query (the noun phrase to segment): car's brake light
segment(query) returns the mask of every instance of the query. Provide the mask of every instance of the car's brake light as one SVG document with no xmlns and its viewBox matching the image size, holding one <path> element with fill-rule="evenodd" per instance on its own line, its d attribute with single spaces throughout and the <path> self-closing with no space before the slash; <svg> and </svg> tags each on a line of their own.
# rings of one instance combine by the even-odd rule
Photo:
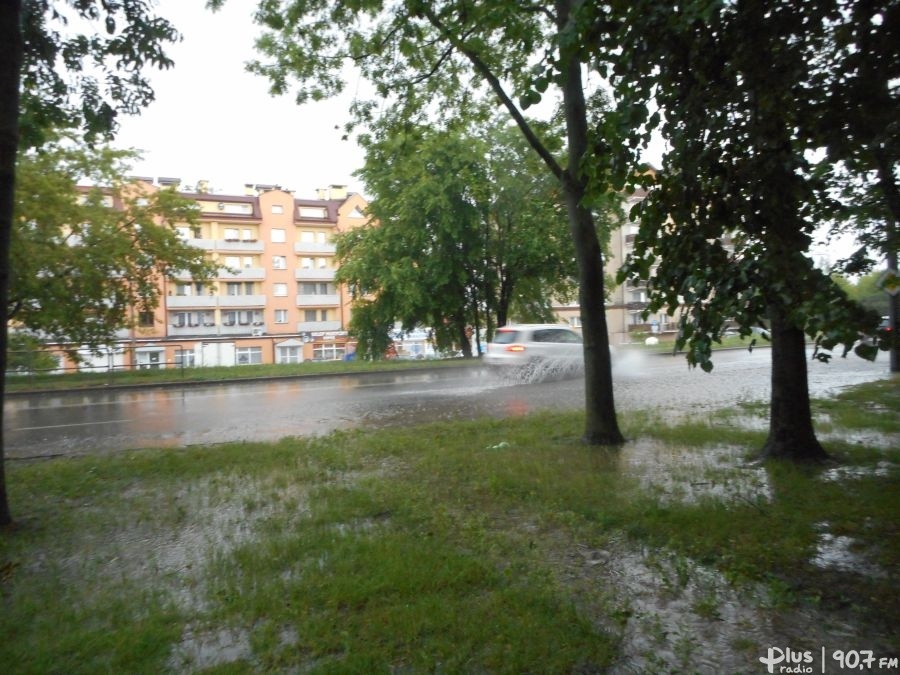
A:
<svg viewBox="0 0 900 675">
<path fill-rule="evenodd" d="M 504 351 L 513 352 L 525 352 L 525 346 L 518 344 L 514 344 L 506 347 Z"/>
</svg>

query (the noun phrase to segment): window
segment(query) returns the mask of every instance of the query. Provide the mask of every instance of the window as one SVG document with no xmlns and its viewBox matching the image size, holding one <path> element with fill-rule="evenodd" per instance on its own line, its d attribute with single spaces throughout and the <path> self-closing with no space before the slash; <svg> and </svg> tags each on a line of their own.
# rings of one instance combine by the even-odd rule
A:
<svg viewBox="0 0 900 675">
<path fill-rule="evenodd" d="M 237 324 L 237 312 L 233 311 L 227 311 L 222 313 L 222 322 L 224 326 L 233 326 Z"/>
<path fill-rule="evenodd" d="M 326 258 L 317 258 L 316 261 L 316 265 L 318 269 L 327 269 L 328 267 L 328 259 Z"/>
<path fill-rule="evenodd" d="M 236 363 L 238 365 L 262 364 L 262 347 L 240 347 L 235 350 Z"/>
<path fill-rule="evenodd" d="M 327 240 L 327 236 L 325 232 L 321 231 L 301 231 L 300 238 L 301 243 L 305 243 L 310 244 L 314 243 L 321 244 L 325 244 Z"/>
<path fill-rule="evenodd" d="M 569 330 L 563 329 L 545 329 L 541 330 L 536 330 L 533 335 L 534 342 L 565 343 L 580 343 L 581 339 L 577 334 Z"/>
<path fill-rule="evenodd" d="M 184 297 L 192 295 L 192 284 L 188 283 L 176 283 L 176 295 Z"/>
<path fill-rule="evenodd" d="M 317 321 L 317 310 L 304 310 L 304 321 L 309 322 L 313 322 Z"/>
<path fill-rule="evenodd" d="M 155 322 L 154 317 L 154 313 L 151 311 L 143 311 L 139 313 L 138 320 L 138 325 L 145 328 L 149 327 L 153 327 Z"/>
<path fill-rule="evenodd" d="M 252 268 L 254 265 L 254 258 L 251 256 L 247 256 L 243 257 L 243 267 L 246 269 Z"/>
<path fill-rule="evenodd" d="M 313 259 L 311 258 L 305 257 L 301 259 L 301 269 L 313 269 Z"/>
<path fill-rule="evenodd" d="M 300 293 L 304 295 L 328 295 L 333 294 L 334 291 L 332 285 L 326 282 L 322 282 L 318 283 L 314 282 L 302 282 L 300 285 Z"/>
<path fill-rule="evenodd" d="M 274 311 L 275 323 L 278 324 L 286 324 L 288 321 L 288 314 L 287 310 L 283 309 L 277 309 Z"/>
<path fill-rule="evenodd" d="M 273 204 L 271 208 L 271 213 L 276 214 L 283 214 L 284 210 L 283 205 L 277 204 Z"/>
<path fill-rule="evenodd" d="M 243 284 L 239 282 L 227 282 L 226 287 L 228 296 L 237 296 L 242 295 Z"/>
<path fill-rule="evenodd" d="M 278 363 L 298 363 L 302 362 L 302 357 L 301 348 L 298 346 L 280 346 L 277 350 L 277 355 Z"/>
<path fill-rule="evenodd" d="M 179 238 L 183 240 L 187 240 L 192 238 L 192 232 L 191 228 L 184 226 L 177 226 L 176 229 Z"/>
<path fill-rule="evenodd" d="M 285 256 L 273 256 L 272 263 L 273 269 L 282 270 L 287 269 L 287 261 Z"/>
<path fill-rule="evenodd" d="M 192 350 L 179 349 L 174 350 L 174 363 L 176 367 L 194 367 L 196 364 L 196 353 Z"/>
<path fill-rule="evenodd" d="M 286 297 L 288 293 L 287 287 L 287 283 L 277 283 L 273 285 L 273 293 L 275 297 Z"/>
<path fill-rule="evenodd" d="M 328 344 L 320 343 L 314 343 L 313 350 L 313 361 L 339 360 L 343 360 L 345 352 L 344 344 L 339 345 L 332 343 Z"/>
<path fill-rule="evenodd" d="M 324 219 L 326 216 L 326 209 L 319 207 L 320 208 L 310 207 L 299 207 L 299 216 L 302 218 L 313 218 Z"/>
<path fill-rule="evenodd" d="M 177 328 L 190 327 L 197 327 L 201 325 L 204 313 L 194 312 L 179 312 L 173 314 L 172 326 Z"/>
<path fill-rule="evenodd" d="M 230 269 L 238 269 L 241 265 L 241 261 L 240 257 L 236 256 L 225 256 L 225 266 Z"/>
<path fill-rule="evenodd" d="M 255 242 L 256 238 L 255 234 L 253 230 L 248 228 L 242 229 L 242 241 L 248 241 Z"/>
<path fill-rule="evenodd" d="M 284 243 L 286 240 L 286 234 L 284 229 L 280 228 L 273 228 L 271 231 L 271 241 L 274 243 Z"/>
<path fill-rule="evenodd" d="M 224 232 L 224 236 L 226 241 L 239 241 L 239 233 L 238 229 L 234 228 L 225 228 Z"/>
<path fill-rule="evenodd" d="M 244 282 L 244 295 L 253 295 L 255 291 L 255 282 Z"/>
</svg>

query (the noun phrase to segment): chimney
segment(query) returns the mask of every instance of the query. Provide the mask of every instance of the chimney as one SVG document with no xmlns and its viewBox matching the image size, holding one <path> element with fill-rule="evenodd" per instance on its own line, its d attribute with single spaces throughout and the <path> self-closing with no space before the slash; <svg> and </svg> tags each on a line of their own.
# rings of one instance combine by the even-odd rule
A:
<svg viewBox="0 0 900 675">
<path fill-rule="evenodd" d="M 157 180 L 160 186 L 167 187 L 171 187 L 178 188 L 181 182 L 181 178 L 165 177 L 158 177 Z"/>
<path fill-rule="evenodd" d="M 253 184 L 244 184 L 244 192 L 245 196 L 257 196 L 258 194 L 256 189 Z"/>
<path fill-rule="evenodd" d="M 199 193 L 207 193 L 210 191 L 209 186 L 209 180 L 201 179 L 197 181 L 196 191 Z"/>
<path fill-rule="evenodd" d="M 332 184 L 329 189 L 330 193 L 330 199 L 335 200 L 343 200 L 347 199 L 348 195 L 347 186 L 343 185 Z"/>
</svg>

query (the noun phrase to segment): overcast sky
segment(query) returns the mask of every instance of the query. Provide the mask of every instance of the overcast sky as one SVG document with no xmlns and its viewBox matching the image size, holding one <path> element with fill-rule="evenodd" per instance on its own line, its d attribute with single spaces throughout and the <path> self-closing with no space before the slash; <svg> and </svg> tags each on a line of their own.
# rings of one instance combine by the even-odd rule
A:
<svg viewBox="0 0 900 675">
<path fill-rule="evenodd" d="M 257 0 L 227 0 L 224 9 L 216 13 L 204 9 L 205 0 L 160 0 L 155 13 L 172 21 L 185 39 L 168 50 L 176 65 L 167 71 L 153 71 L 150 78 L 157 98 L 140 116 L 123 118 L 115 146 L 140 149 L 145 159 L 134 166 L 136 176 L 180 177 L 186 185 L 196 185 L 197 180 L 208 180 L 214 192 L 240 194 L 245 183 L 277 184 L 294 191 L 297 197 L 313 197 L 317 188 L 338 184 L 348 185 L 352 191 L 363 192 L 361 183 L 351 175 L 362 165 L 363 153 L 354 141 L 341 141 L 342 127 L 347 120 L 352 91 L 344 98 L 297 106 L 291 96 L 273 97 L 268 94 L 266 79 L 245 72 L 244 63 L 255 56 L 253 42 L 260 30 L 250 19 Z"/>
<path fill-rule="evenodd" d="M 293 191 L 298 198 L 315 197 L 316 189 L 335 184 L 347 185 L 351 191 L 364 192 L 364 186 L 352 175 L 363 163 L 363 152 L 353 140 L 341 140 L 343 124 L 349 119 L 348 109 L 358 83 L 351 83 L 341 98 L 297 106 L 291 96 L 271 97 L 266 79 L 247 73 L 243 64 L 256 56 L 252 43 L 261 30 L 252 21 L 252 12 L 258 0 L 228 0 L 217 14 L 204 9 L 205 0 L 158 0 L 157 13 L 173 22 L 185 39 L 168 50 L 176 65 L 171 69 L 150 74 L 157 99 L 140 116 L 123 118 L 115 145 L 140 149 L 145 159 L 134 166 L 135 175 L 182 178 L 183 185 L 195 186 L 198 180 L 208 180 L 212 191 L 224 194 L 241 194 L 244 184 L 276 184 Z M 646 158 L 658 165 L 660 152 L 658 148 Z M 827 247 L 820 243 L 814 250 L 821 255 Z M 832 246 L 827 257 L 833 260 L 837 257 Z M 845 255 L 846 244 L 839 247 Z"/>
</svg>

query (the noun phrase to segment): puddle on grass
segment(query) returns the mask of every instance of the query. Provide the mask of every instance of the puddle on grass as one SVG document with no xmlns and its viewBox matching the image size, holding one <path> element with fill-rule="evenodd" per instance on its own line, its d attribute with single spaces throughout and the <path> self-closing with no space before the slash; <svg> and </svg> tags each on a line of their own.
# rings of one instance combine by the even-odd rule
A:
<svg viewBox="0 0 900 675">
<path fill-rule="evenodd" d="M 821 569 L 861 575 L 876 578 L 884 578 L 888 576 L 886 571 L 867 557 L 866 552 L 854 538 L 842 535 L 835 535 L 828 531 L 829 523 L 820 523 L 818 527 L 819 533 L 815 555 L 810 560 L 811 564 Z"/>
<path fill-rule="evenodd" d="M 829 469 L 822 473 L 821 479 L 827 482 L 842 482 L 848 480 L 878 477 L 888 477 L 897 469 L 897 465 L 891 462 L 882 460 L 873 466 L 840 466 Z"/>
<path fill-rule="evenodd" d="M 637 549 L 620 540 L 606 541 L 604 550 L 557 541 L 549 544 L 558 548 L 547 551 L 562 584 L 567 587 L 581 613 L 604 631 L 618 638 L 619 659 L 605 671 L 614 675 L 670 673 L 761 673 L 759 660 L 771 646 L 819 653 L 823 646 L 830 650 L 870 649 L 881 654 L 892 654 L 893 633 L 881 634 L 857 625 L 846 616 L 809 605 L 785 609 L 765 586 L 750 584 L 732 585 L 720 572 L 663 550 Z M 849 673 L 830 663 L 828 673 Z M 560 557 L 559 548 L 568 551 Z"/>
<path fill-rule="evenodd" d="M 170 656 L 168 666 L 173 673 L 191 673 L 240 661 L 251 661 L 253 656 L 250 637 L 246 631 L 235 629 L 217 629 L 204 632 L 197 632 L 190 626 L 183 631 L 181 640 Z"/>
<path fill-rule="evenodd" d="M 753 503 L 770 500 L 772 493 L 765 467 L 748 463 L 744 458 L 745 448 L 734 446 L 705 447 L 701 449 L 682 447 L 648 439 L 639 439 L 628 443 L 619 452 L 619 462 L 624 474 L 637 478 L 644 488 L 656 492 L 662 500 L 677 501 L 696 501 L 703 498 L 716 498 L 725 502 L 740 501 Z"/>
</svg>

